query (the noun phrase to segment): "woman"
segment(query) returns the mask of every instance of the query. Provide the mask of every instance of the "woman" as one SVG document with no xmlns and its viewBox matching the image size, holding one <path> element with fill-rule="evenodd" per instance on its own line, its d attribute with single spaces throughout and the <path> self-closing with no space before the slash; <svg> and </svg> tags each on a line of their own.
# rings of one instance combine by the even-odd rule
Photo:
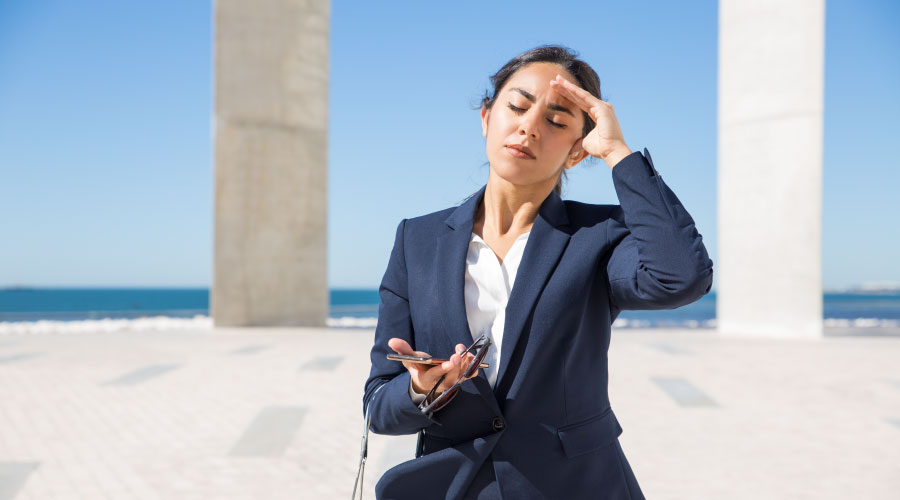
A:
<svg viewBox="0 0 900 500">
<path fill-rule="evenodd" d="M 418 456 L 387 471 L 375 486 L 378 499 L 473 498 L 496 499 L 638 499 L 644 497 L 618 441 L 621 428 L 609 404 L 607 362 L 611 323 L 623 309 L 670 309 L 694 302 L 711 289 L 712 264 L 693 220 L 654 168 L 648 152 L 632 152 L 627 146 L 611 104 L 601 100 L 598 75 L 565 47 L 541 46 L 512 59 L 492 77 L 493 93 L 485 96 L 480 114 L 490 168 L 487 184 L 459 206 L 400 221 L 391 255 L 379 290 L 381 301 L 363 403 L 369 406 L 372 432 L 393 435 L 420 433 Z M 621 205 L 595 205 L 560 199 L 562 175 L 589 155 L 605 160 Z M 464 374 L 478 350 L 463 351 L 483 334 L 491 340 L 484 359 L 488 367 Z M 449 360 L 436 366 L 388 359 L 387 354 L 428 355 Z M 431 404 L 452 386 L 452 400 Z"/>
</svg>

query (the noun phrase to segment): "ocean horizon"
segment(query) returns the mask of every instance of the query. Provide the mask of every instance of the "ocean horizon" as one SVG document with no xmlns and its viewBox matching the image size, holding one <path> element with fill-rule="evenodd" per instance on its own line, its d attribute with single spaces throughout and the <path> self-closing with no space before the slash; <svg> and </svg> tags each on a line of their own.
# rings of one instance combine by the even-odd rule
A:
<svg viewBox="0 0 900 500">
<path fill-rule="evenodd" d="M 115 322 L 121 327 L 123 322 L 155 319 L 154 328 L 181 328 L 188 321 L 201 326 L 211 326 L 209 315 L 209 288 L 101 288 L 75 287 L 44 288 L 13 287 L 0 290 L 0 333 L 35 330 L 35 323 L 40 323 L 43 330 L 64 331 L 68 329 L 84 330 L 84 322 Z M 881 327 L 900 328 L 900 292 L 851 292 L 827 292 L 823 294 L 824 322 L 826 327 L 862 328 Z M 715 328 L 716 292 L 712 291 L 693 303 L 676 309 L 648 311 L 622 311 L 612 326 L 619 328 Z M 379 298 L 377 289 L 334 288 L 329 290 L 330 302 L 327 326 L 343 328 L 374 328 L 377 322 Z"/>
</svg>

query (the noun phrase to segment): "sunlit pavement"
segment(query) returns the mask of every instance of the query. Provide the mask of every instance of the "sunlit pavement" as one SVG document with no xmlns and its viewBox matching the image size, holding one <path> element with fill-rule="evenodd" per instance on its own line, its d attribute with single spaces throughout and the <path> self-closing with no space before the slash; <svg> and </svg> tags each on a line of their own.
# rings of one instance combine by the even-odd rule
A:
<svg viewBox="0 0 900 500">
<path fill-rule="evenodd" d="M 368 371 L 373 330 L 280 328 L 19 335 L 0 335 L 0 500 L 107 499 L 349 499 L 356 472 L 362 427 L 361 393 Z M 645 494 L 652 499 L 898 499 L 900 494 L 900 335 L 844 336 L 835 334 L 814 342 L 721 337 L 710 330 L 614 330 L 610 353 L 610 400 L 623 430 L 619 440 Z M 391 437 L 371 434 L 364 493 L 371 499 L 378 476 L 390 466 L 413 457 L 416 436 Z"/>
</svg>

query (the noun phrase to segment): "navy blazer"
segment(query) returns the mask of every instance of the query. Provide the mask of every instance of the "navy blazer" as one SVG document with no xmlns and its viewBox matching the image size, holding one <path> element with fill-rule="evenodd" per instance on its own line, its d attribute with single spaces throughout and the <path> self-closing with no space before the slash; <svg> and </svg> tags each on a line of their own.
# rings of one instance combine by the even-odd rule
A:
<svg viewBox="0 0 900 500">
<path fill-rule="evenodd" d="M 562 199 L 554 190 L 543 202 L 535 218 L 508 302 L 496 384 L 492 389 L 482 369 L 476 377 L 463 383 L 454 401 L 429 417 L 421 413 L 409 395 L 410 375 L 400 362 L 387 360 L 389 338 L 402 337 L 414 348 L 445 359 L 454 353 L 455 344 L 471 345 L 473 338 L 468 326 L 464 294 L 465 264 L 475 216 L 487 185 L 458 206 L 401 221 L 379 291 L 380 303 L 371 356 L 371 372 L 365 384 L 363 406 L 370 404 L 371 432 L 389 435 L 412 434 L 424 429 L 422 455 L 387 470 L 376 486 L 376 497 L 388 499 L 464 498 L 484 486 L 482 478 L 489 477 L 505 499 L 631 499 L 644 497 L 618 442 L 622 429 L 609 404 L 607 355 L 612 321 L 624 309 L 670 309 L 694 302 L 710 291 L 714 267 L 692 218 L 655 169 L 647 149 L 624 157 L 612 170 L 612 180 L 621 205 L 597 205 Z"/>
</svg>

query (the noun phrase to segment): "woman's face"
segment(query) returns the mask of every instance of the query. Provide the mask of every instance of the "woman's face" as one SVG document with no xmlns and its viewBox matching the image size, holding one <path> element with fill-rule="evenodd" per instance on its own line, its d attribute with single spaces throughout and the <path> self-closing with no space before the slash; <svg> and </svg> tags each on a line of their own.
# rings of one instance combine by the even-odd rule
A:
<svg viewBox="0 0 900 500">
<path fill-rule="evenodd" d="M 486 152 L 490 165 L 492 175 L 496 175 L 515 185 L 539 187 L 543 189 L 553 189 L 562 167 L 571 168 L 587 155 L 581 148 L 581 135 L 585 120 L 579 107 L 554 90 L 548 83 L 558 74 L 572 82 L 578 84 L 561 66 L 553 63 L 538 62 L 529 64 L 519 69 L 511 76 L 500 90 L 491 109 L 481 108 L 483 135 L 486 139 Z M 531 155 L 523 155 L 510 148 L 511 145 L 529 148 Z"/>
</svg>

